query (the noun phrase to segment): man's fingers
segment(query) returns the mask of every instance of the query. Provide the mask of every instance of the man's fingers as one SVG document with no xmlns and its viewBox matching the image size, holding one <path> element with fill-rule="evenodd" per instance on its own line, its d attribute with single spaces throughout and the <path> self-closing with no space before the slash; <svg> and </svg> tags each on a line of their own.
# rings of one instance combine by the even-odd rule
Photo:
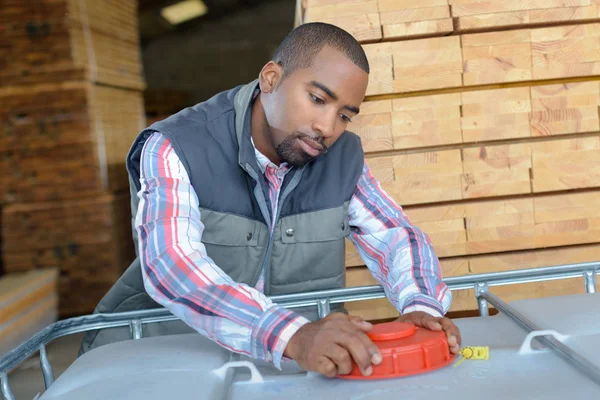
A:
<svg viewBox="0 0 600 400">
<path fill-rule="evenodd" d="M 360 333 L 356 335 L 358 339 L 362 344 L 362 346 L 366 349 L 369 359 L 370 364 L 379 365 L 382 361 L 382 357 L 381 353 L 379 349 L 372 341 L 369 336 L 363 333 Z"/>
<path fill-rule="evenodd" d="M 423 324 L 421 326 L 429 329 L 433 331 L 441 331 L 443 327 L 437 318 L 428 315 L 428 316 L 423 317 L 421 324 Z"/>
<path fill-rule="evenodd" d="M 346 331 L 339 334 L 336 341 L 347 350 L 363 375 L 369 375 L 372 371 L 372 354 L 369 345 L 370 339 L 362 332 L 354 330 L 350 332 Z M 371 345 L 374 346 L 374 345 L 371 341 Z"/>
<path fill-rule="evenodd" d="M 363 331 L 367 332 L 371 330 L 373 326 L 372 324 L 366 321 L 359 317 L 355 316 L 350 316 L 349 319 L 353 324 Z"/>
<path fill-rule="evenodd" d="M 449 341 L 452 341 L 451 345 L 455 344 L 460 346 L 461 342 L 461 337 L 460 332 L 457 326 L 450 319 L 446 318 L 441 318 L 440 322 L 444 330 L 447 334 Z"/>
<path fill-rule="evenodd" d="M 317 372 L 329 378 L 334 378 L 337 373 L 337 368 L 333 361 L 328 358 L 324 356 L 320 356 L 317 361 Z"/>
<path fill-rule="evenodd" d="M 342 346 L 335 344 L 331 344 L 327 349 L 326 355 L 335 365 L 337 375 L 338 374 L 344 375 L 349 374 L 352 370 L 353 365 L 352 362 L 352 357 L 348 349 Z"/>
</svg>

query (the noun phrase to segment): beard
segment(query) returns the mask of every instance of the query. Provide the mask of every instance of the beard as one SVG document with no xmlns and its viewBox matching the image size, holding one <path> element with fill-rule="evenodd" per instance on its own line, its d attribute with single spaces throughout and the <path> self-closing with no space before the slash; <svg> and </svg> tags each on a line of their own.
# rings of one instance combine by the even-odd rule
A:
<svg viewBox="0 0 600 400">
<path fill-rule="evenodd" d="M 300 132 L 292 133 L 282 141 L 276 148 L 276 152 L 280 159 L 282 161 L 293 167 L 300 168 L 304 166 L 319 156 L 327 151 L 327 147 L 324 142 L 323 138 L 319 138 L 318 140 L 314 140 L 311 136 Z M 321 146 L 323 150 L 318 156 L 312 156 L 305 152 L 298 144 L 298 140 L 302 138 L 315 142 Z"/>
</svg>

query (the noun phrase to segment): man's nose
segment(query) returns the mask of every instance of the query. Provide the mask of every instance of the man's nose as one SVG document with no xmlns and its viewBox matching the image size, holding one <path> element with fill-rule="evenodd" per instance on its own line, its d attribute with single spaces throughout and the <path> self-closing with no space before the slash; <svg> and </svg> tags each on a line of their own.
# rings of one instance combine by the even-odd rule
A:
<svg viewBox="0 0 600 400">
<path fill-rule="evenodd" d="M 328 139 L 334 136 L 335 132 L 335 128 L 336 124 L 335 115 L 333 116 L 328 113 L 318 116 L 313 124 L 313 130 L 319 134 L 319 135 L 325 139 Z"/>
</svg>

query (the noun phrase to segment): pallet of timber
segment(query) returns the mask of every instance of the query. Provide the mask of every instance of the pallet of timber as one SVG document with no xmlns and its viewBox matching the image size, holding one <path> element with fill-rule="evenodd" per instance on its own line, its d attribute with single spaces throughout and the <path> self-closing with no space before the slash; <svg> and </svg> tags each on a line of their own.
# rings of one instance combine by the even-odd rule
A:
<svg viewBox="0 0 600 400">
<path fill-rule="evenodd" d="M 58 296 L 57 292 L 58 274 L 58 269 L 48 269 L 44 270 L 21 273 L 9 274 L 0 278 L 0 338 L 0 354 L 5 353 L 21 343 L 23 339 L 36 333 L 48 325 L 56 321 L 58 314 Z"/>
<path fill-rule="evenodd" d="M 303 16 L 303 23 L 316 22 L 321 22 L 331 24 L 340 27 L 355 37 L 359 42 L 364 43 L 379 41 L 382 37 L 382 33 L 377 0 L 307 0 Z"/>
<path fill-rule="evenodd" d="M 367 95 L 402 93 L 424 90 L 460 87 L 462 83 L 463 62 L 460 44 L 460 37 L 455 36 L 432 38 L 370 44 L 362 45 L 369 60 L 371 71 L 367 91 Z"/>
<path fill-rule="evenodd" d="M 129 194 L 122 195 L 101 195 L 85 199 L 45 203 L 12 204 L 4 208 L 2 232 L 4 238 L 3 253 L 7 273 L 48 268 L 59 268 L 61 272 L 59 288 L 61 297 L 60 315 L 72 315 L 92 311 L 96 304 L 134 259 Z"/>
<path fill-rule="evenodd" d="M 517 1 L 511 0 L 504 1 L 486 0 L 449 0 L 452 10 L 452 16 L 455 20 L 456 32 L 465 32 L 489 30 L 497 30 L 521 28 L 529 26 L 536 26 L 579 23 L 600 21 L 600 0 L 551 0 L 541 1 L 529 0 L 525 1 L 521 0 Z"/>
<path fill-rule="evenodd" d="M 128 183 L 125 167 L 125 158 L 133 140 L 145 125 L 143 102 L 141 92 L 95 85 L 87 82 L 68 82 L 63 84 L 48 84 L 0 88 L 0 122 L 3 128 L 0 134 L 0 165 L 3 173 L 0 177 L 0 202 L 18 202 L 52 200 L 86 195 L 105 190 L 116 191 L 128 189 Z"/>
<path fill-rule="evenodd" d="M 513 270 L 585 262 L 593 262 L 600 259 L 600 244 L 595 244 L 585 245 L 485 255 L 440 259 L 440 263 L 444 278 L 463 275 Z M 509 301 L 526 298 L 585 293 L 585 286 L 582 278 L 522 284 L 491 288 L 492 292 Z M 399 313 L 386 298 L 360 302 L 350 302 L 345 305 L 351 315 L 357 315 L 368 320 L 374 321 L 398 317 Z M 381 284 L 366 267 L 347 268 L 347 287 L 353 287 Z M 449 311 L 454 312 L 477 310 L 477 303 L 473 290 L 460 290 L 453 292 L 453 301 Z"/>
<path fill-rule="evenodd" d="M 0 24 L 3 34 L 0 40 L 0 86 L 85 79 L 108 85 L 142 90 L 145 86 L 143 77 L 137 20 L 137 2 L 132 0 L 103 2 L 91 0 L 38 0 L 26 1 L 8 0 L 3 2 Z"/>
<path fill-rule="evenodd" d="M 450 7 L 447 0 L 420 1 L 410 0 L 379 0 L 379 9 L 383 35 L 383 39 L 398 40 L 450 35 L 454 30 L 453 23 L 450 12 Z"/>
</svg>

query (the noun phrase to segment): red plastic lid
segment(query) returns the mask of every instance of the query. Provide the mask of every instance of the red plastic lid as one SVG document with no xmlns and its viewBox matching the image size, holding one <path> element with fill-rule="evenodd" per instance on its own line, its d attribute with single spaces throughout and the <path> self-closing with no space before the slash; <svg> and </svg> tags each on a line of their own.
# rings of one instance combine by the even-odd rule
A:
<svg viewBox="0 0 600 400">
<path fill-rule="evenodd" d="M 390 322 L 375 325 L 368 335 L 375 345 L 379 347 L 383 360 L 379 365 L 373 365 L 373 373 L 369 376 L 363 376 L 355 363 L 350 374 L 346 375 L 337 375 L 344 379 L 360 379 L 364 380 L 375 379 L 381 379 L 414 375 L 429 372 L 448 365 L 452 363 L 456 356 L 450 353 L 446 334 L 442 331 L 436 332 L 409 324 L 401 322 Z"/>
</svg>

